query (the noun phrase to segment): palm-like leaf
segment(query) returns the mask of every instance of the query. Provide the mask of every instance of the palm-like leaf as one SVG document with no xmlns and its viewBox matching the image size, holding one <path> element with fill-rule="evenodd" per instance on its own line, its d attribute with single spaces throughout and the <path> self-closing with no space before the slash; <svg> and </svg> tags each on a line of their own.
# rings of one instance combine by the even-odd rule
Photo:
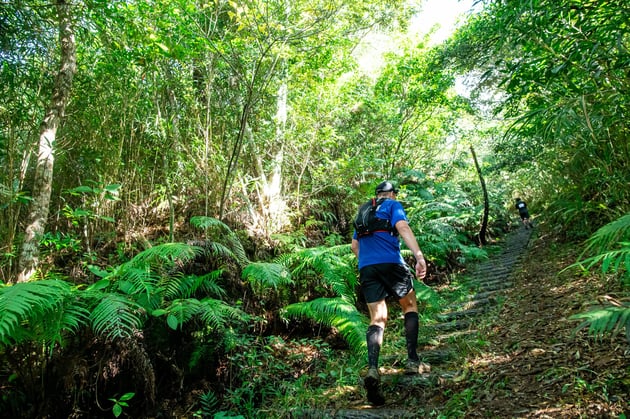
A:
<svg viewBox="0 0 630 419">
<path fill-rule="evenodd" d="M 163 295 L 164 299 L 169 300 L 180 298 L 189 298 L 199 291 L 215 297 L 226 297 L 226 292 L 218 283 L 218 279 L 222 276 L 223 270 L 216 270 L 201 276 L 193 275 L 173 275 L 163 278 L 160 285 L 163 290 Z"/>
<path fill-rule="evenodd" d="M 585 269 L 589 269 L 601 263 L 601 269 L 602 273 L 613 272 L 613 273 L 618 272 L 623 268 L 626 272 L 630 272 L 630 242 L 620 242 L 621 249 L 608 251 L 599 254 L 585 259 L 579 262 L 580 265 L 585 265 Z"/>
<path fill-rule="evenodd" d="M 614 246 L 619 242 L 626 241 L 630 238 L 630 213 L 628 213 L 618 219 L 599 228 L 587 241 L 585 252 L 593 251 L 596 252 L 602 252 Z"/>
<path fill-rule="evenodd" d="M 356 301 L 356 293 L 355 288 L 358 283 L 355 267 L 354 258 L 349 245 L 341 245 L 330 247 L 320 247 L 303 249 L 297 252 L 285 255 L 277 259 L 277 262 L 285 266 L 290 269 L 293 278 L 306 278 L 316 275 L 324 284 L 332 289 L 336 295 L 350 302 Z"/>
<path fill-rule="evenodd" d="M 143 267 L 148 266 L 158 266 L 163 264 L 168 267 L 172 267 L 177 263 L 182 263 L 190 260 L 194 258 L 204 250 L 197 246 L 193 246 L 182 243 L 166 243 L 160 245 L 151 247 L 137 254 L 132 260 L 127 263 L 133 266 L 139 266 Z"/>
<path fill-rule="evenodd" d="M 275 263 L 267 263 L 257 262 L 255 263 L 251 263 L 244 268 L 242 272 L 242 277 L 252 285 L 255 290 L 262 290 L 272 288 L 276 290 L 282 286 L 292 285 L 294 283 L 289 272 L 283 265 Z"/>
<path fill-rule="evenodd" d="M 167 316 L 167 324 L 174 330 L 181 327 L 184 324 L 190 320 L 199 313 L 200 302 L 196 299 L 191 298 L 182 300 L 179 299 L 172 301 L 166 310 Z"/>
<path fill-rule="evenodd" d="M 244 322 L 249 320 L 249 316 L 244 312 L 238 308 L 230 306 L 226 302 L 216 299 L 208 298 L 200 301 L 199 312 L 200 319 L 208 326 L 215 329 L 222 329 L 228 327 L 234 319 L 239 322 Z"/>
<path fill-rule="evenodd" d="M 581 256 L 591 253 L 596 253 L 595 255 L 582 259 L 564 269 L 566 270 L 575 267 L 584 267 L 589 270 L 600 263 L 603 274 L 610 271 L 614 273 L 624 271 L 627 275 L 630 274 L 630 212 L 616 220 L 603 226 L 594 233 L 586 242 L 586 246 Z"/>
<path fill-rule="evenodd" d="M 76 288 L 70 284 L 63 281 L 53 280 L 41 280 L 0 287 L 0 343 L 6 345 L 32 339 L 48 344 L 62 341 L 63 332 L 73 332 L 86 323 L 87 311 L 82 302 L 77 298 L 78 292 Z"/>
<path fill-rule="evenodd" d="M 618 272 L 623 268 L 626 273 L 630 273 L 630 212 L 616 220 L 603 226 L 587 240 L 587 245 L 583 254 L 590 252 L 595 252 L 599 254 L 586 259 L 580 263 L 586 264 L 587 269 L 592 268 L 595 264 L 601 263 L 601 268 L 604 273 L 609 271 Z"/>
<path fill-rule="evenodd" d="M 360 354 L 366 351 L 365 333 L 367 329 L 368 321 L 367 317 L 359 312 L 354 305 L 341 298 L 319 298 L 312 301 L 292 304 L 284 308 L 282 312 L 283 317 L 288 318 L 308 318 L 318 323 L 321 323 L 331 327 L 335 327 L 355 352 Z"/>
<path fill-rule="evenodd" d="M 236 257 L 236 259 L 241 267 L 246 266 L 249 262 L 241 242 L 236 234 L 223 222 L 215 218 L 203 216 L 196 216 L 191 218 L 190 222 L 194 226 L 208 230 L 214 230 L 218 232 L 216 242 L 221 243 L 231 250 Z"/>
<path fill-rule="evenodd" d="M 590 335 L 598 338 L 603 336 L 608 333 L 612 333 L 613 337 L 617 335 L 621 330 L 626 329 L 626 338 L 630 343 L 630 306 L 612 306 L 593 310 L 571 316 L 570 319 L 575 320 L 584 320 L 578 327 L 578 330 L 588 326 Z"/>
<path fill-rule="evenodd" d="M 94 332 L 98 335 L 103 335 L 109 338 L 123 338 L 132 336 L 134 332 L 142 327 L 143 321 L 143 311 L 142 307 L 124 295 L 112 293 L 102 294 L 102 297 L 93 309 L 90 318 Z"/>
</svg>

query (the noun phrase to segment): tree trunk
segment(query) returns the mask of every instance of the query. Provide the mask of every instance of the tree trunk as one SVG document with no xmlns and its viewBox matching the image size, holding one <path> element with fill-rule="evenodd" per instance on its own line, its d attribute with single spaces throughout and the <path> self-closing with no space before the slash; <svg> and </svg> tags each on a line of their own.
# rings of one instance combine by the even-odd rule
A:
<svg viewBox="0 0 630 419">
<path fill-rule="evenodd" d="M 59 37 L 61 53 L 60 68 L 57 74 L 53 88 L 51 102 L 40 127 L 39 148 L 33 188 L 33 198 L 31 205 L 21 253 L 19 259 L 19 271 L 17 281 L 24 282 L 29 280 L 37 268 L 39 257 L 39 244 L 47 223 L 53 176 L 54 158 L 54 145 L 57 129 L 62 118 L 71 92 L 73 76 L 76 72 L 76 49 L 70 2 L 66 0 L 56 0 L 59 23 Z"/>
<path fill-rule="evenodd" d="M 487 244 L 487 239 L 486 239 L 488 223 L 489 207 L 489 203 L 488 194 L 486 186 L 478 160 L 474 149 L 472 145 L 470 147 L 471 152 L 478 175 L 482 189 L 483 193 L 484 201 L 484 210 L 482 222 L 481 227 L 479 233 L 479 242 L 482 246 Z"/>
</svg>

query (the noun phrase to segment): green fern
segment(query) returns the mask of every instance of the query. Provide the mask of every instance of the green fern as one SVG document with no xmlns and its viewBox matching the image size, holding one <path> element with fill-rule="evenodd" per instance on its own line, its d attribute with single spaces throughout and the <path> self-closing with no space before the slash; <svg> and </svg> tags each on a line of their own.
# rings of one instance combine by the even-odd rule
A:
<svg viewBox="0 0 630 419">
<path fill-rule="evenodd" d="M 249 316 L 239 308 L 233 307 L 223 301 L 211 298 L 207 298 L 200 301 L 194 298 L 178 299 L 167 303 L 164 308 L 154 311 L 152 314 L 157 317 L 165 315 L 167 324 L 173 330 L 180 328 L 185 324 L 197 319 L 205 326 L 215 330 L 222 330 L 230 327 L 234 320 L 239 323 L 243 323 L 249 320 Z"/>
<path fill-rule="evenodd" d="M 281 314 L 283 318 L 308 318 L 314 321 L 337 329 L 342 337 L 347 341 L 353 351 L 360 354 L 364 354 L 366 350 L 365 336 L 367 329 L 368 321 L 367 317 L 358 311 L 354 305 L 342 298 L 319 298 L 312 301 L 292 304 L 284 308 Z"/>
<path fill-rule="evenodd" d="M 193 226 L 204 229 L 209 232 L 216 232 L 214 241 L 225 246 L 228 249 L 230 249 L 241 268 L 247 265 L 249 262 L 241 242 L 236 234 L 223 222 L 215 218 L 203 216 L 196 216 L 191 218 L 190 222 Z"/>
<path fill-rule="evenodd" d="M 580 261 L 578 265 L 584 265 L 587 270 L 591 269 L 595 266 L 601 264 L 601 270 L 604 274 L 608 272 L 617 273 L 623 270 L 626 272 L 630 271 L 630 242 L 619 242 L 620 249 L 607 251 Z M 576 264 L 570 266 L 576 266 Z"/>
<path fill-rule="evenodd" d="M 215 270 L 202 276 L 177 274 L 172 275 L 162 278 L 160 285 L 163 298 L 167 300 L 173 300 L 179 298 L 190 298 L 198 292 L 202 292 L 206 295 L 222 298 L 226 296 L 226 291 L 218 282 L 223 273 L 223 270 Z"/>
<path fill-rule="evenodd" d="M 579 267 L 589 270 L 598 265 L 600 265 L 602 273 L 612 272 L 613 273 L 619 273 L 624 272 L 627 280 L 630 275 L 630 212 L 618 219 L 599 228 L 592 236 L 587 239 L 585 248 L 580 257 L 584 259 L 582 259 L 563 270 Z M 584 258 L 585 255 L 595 253 L 595 255 Z M 626 286 L 630 284 L 626 280 Z"/>
<path fill-rule="evenodd" d="M 303 302 L 287 305 L 280 313 L 285 318 L 307 318 L 330 327 L 335 327 L 354 351 L 361 352 L 365 350 L 365 335 L 368 319 L 356 309 L 356 287 L 358 283 L 354 258 L 349 245 L 341 245 L 330 247 L 319 247 L 303 249 L 281 256 L 275 262 L 289 270 L 294 281 L 311 281 L 316 280 L 332 293 L 335 297 L 321 297 L 307 302 Z"/>
<path fill-rule="evenodd" d="M 77 298 L 77 288 L 67 282 L 56 280 L 41 280 L 0 287 L 0 344 L 5 345 L 15 344 L 27 340 L 35 340 L 50 346 L 56 342 L 63 343 L 63 334 L 74 332 L 87 323 L 88 310 L 83 302 Z"/>
<path fill-rule="evenodd" d="M 597 230 L 587 241 L 585 252 L 602 252 L 605 250 L 610 248 L 620 242 L 630 240 L 630 213 L 628 213 L 618 219 L 605 225 Z"/>
<path fill-rule="evenodd" d="M 142 307 L 124 295 L 112 293 L 103 293 L 100 297 L 100 301 L 93 307 L 90 317 L 92 328 L 97 335 L 103 335 L 110 339 L 119 338 L 125 338 L 133 336 L 136 331 L 142 328 L 144 316 L 144 311 Z"/>
<path fill-rule="evenodd" d="M 128 264 L 135 267 L 158 266 L 163 265 L 167 267 L 172 267 L 178 264 L 182 264 L 193 259 L 203 251 L 202 247 L 188 245 L 183 243 L 167 243 L 151 247 L 137 254 Z"/>
<path fill-rule="evenodd" d="M 276 290 L 280 287 L 293 285 L 295 283 L 291 278 L 291 274 L 283 265 L 276 263 L 266 263 L 258 262 L 256 263 L 251 263 L 244 268 L 242 272 L 243 279 L 250 283 L 254 290 L 258 290 L 258 292 L 264 292 L 264 290 L 271 288 Z"/>
<path fill-rule="evenodd" d="M 289 269 L 294 280 L 311 280 L 315 278 L 323 285 L 332 290 L 334 295 L 351 302 L 356 302 L 356 287 L 358 283 L 356 272 L 356 262 L 348 244 L 330 247 L 317 247 L 304 249 L 279 257 L 276 262 L 285 266 Z"/>
<path fill-rule="evenodd" d="M 186 323 L 196 316 L 199 312 L 200 302 L 196 299 L 190 298 L 181 300 L 177 299 L 170 302 L 167 307 L 163 310 L 166 314 L 166 320 L 167 324 L 171 329 L 176 330 L 182 327 L 182 325 Z"/>
<path fill-rule="evenodd" d="M 217 397 L 214 392 L 210 390 L 200 396 L 201 412 L 202 417 L 212 417 L 217 411 L 220 405 L 220 403 Z"/>
<path fill-rule="evenodd" d="M 160 280 L 160 275 L 148 266 L 140 267 L 135 267 L 131 265 L 123 266 L 119 271 L 118 279 L 116 283 L 118 290 L 127 295 L 128 295 L 142 306 L 150 310 L 157 308 L 160 303 L 160 299 L 158 287 Z"/>
<path fill-rule="evenodd" d="M 579 261 L 567 267 L 563 271 L 575 267 L 585 267 L 588 271 L 597 265 L 601 265 L 601 270 L 604 274 L 610 271 L 614 273 L 625 272 L 627 279 L 630 272 L 630 242 L 626 240 L 630 237 L 630 212 L 616 220 L 601 227 L 587 240 L 585 249 L 581 256 L 593 252 L 598 254 Z M 630 306 L 622 304 L 618 306 L 612 306 L 574 315 L 570 318 L 575 320 L 584 319 L 577 330 L 589 326 L 589 334 L 599 338 L 607 333 L 617 334 L 625 327 L 627 340 L 630 341 Z M 614 247 L 621 247 L 618 249 L 610 249 Z"/>
<path fill-rule="evenodd" d="M 248 323 L 251 319 L 249 315 L 238 308 L 234 307 L 223 301 L 211 298 L 207 298 L 200 301 L 199 312 L 199 318 L 208 327 L 219 330 L 228 328 L 235 321 L 239 323 Z"/>
<path fill-rule="evenodd" d="M 438 293 L 432 288 L 420 281 L 414 279 L 414 288 L 416 296 L 418 302 L 424 302 L 430 307 L 437 312 L 440 308 L 440 298 Z"/>
<path fill-rule="evenodd" d="M 626 305 L 620 306 L 613 306 L 592 310 L 587 312 L 574 315 L 569 318 L 572 320 L 584 320 L 578 327 L 577 331 L 588 326 L 589 335 L 598 338 L 602 338 L 606 333 L 612 333 L 613 338 L 625 328 L 626 332 L 626 338 L 630 343 L 630 306 Z"/>
<path fill-rule="evenodd" d="M 222 271 L 214 271 L 202 276 L 184 275 L 177 271 L 178 266 L 195 257 L 203 249 L 179 243 L 171 243 L 153 247 L 139 254 L 128 262 L 100 275 L 103 279 L 82 290 L 62 280 L 41 280 L 0 287 L 0 345 L 9 345 L 31 339 L 46 344 L 62 343 L 64 336 L 90 326 L 96 335 L 112 339 L 130 337 L 143 327 L 146 314 L 160 315 L 167 314 L 167 324 L 174 328 L 196 319 L 211 328 L 229 327 L 231 320 L 244 321 L 247 317 L 242 311 L 218 300 L 209 298 L 201 301 L 191 297 L 198 292 L 217 297 L 225 297 L 225 290 L 217 283 Z"/>
<path fill-rule="evenodd" d="M 158 309 L 166 297 L 175 298 L 185 296 L 187 292 L 194 292 L 196 283 L 194 279 L 186 281 L 182 279 L 182 274 L 177 272 L 178 267 L 191 260 L 203 251 L 202 248 L 181 243 L 168 243 L 152 247 L 140 253 L 129 261 L 116 268 L 105 278 L 117 287 L 121 292 L 130 296 L 140 305 L 149 311 Z M 203 280 L 199 280 L 198 286 L 204 286 Z"/>
</svg>

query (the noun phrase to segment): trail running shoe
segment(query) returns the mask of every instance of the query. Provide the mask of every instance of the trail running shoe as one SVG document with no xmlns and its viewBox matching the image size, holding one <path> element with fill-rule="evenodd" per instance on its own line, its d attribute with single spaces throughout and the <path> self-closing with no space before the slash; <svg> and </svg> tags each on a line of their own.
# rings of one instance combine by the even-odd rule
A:
<svg viewBox="0 0 630 419">
<path fill-rule="evenodd" d="M 419 360 L 408 360 L 406 364 L 405 371 L 405 375 L 413 375 L 418 374 L 429 373 L 431 369 L 430 365 L 422 362 Z"/>
<path fill-rule="evenodd" d="M 382 394 L 381 394 L 379 386 L 380 382 L 380 376 L 377 368 L 371 367 L 368 372 L 364 380 L 364 385 L 367 392 L 367 398 L 369 402 L 375 406 L 380 406 L 384 404 L 385 400 Z"/>
</svg>

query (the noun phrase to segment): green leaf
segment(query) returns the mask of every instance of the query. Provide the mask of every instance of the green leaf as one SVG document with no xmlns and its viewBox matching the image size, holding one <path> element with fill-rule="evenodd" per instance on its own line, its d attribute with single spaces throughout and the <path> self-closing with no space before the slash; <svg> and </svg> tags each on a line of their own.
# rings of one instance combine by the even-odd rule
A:
<svg viewBox="0 0 630 419">
<path fill-rule="evenodd" d="M 180 324 L 178 319 L 175 315 L 171 314 L 170 313 L 167 317 L 167 323 L 170 328 L 174 330 L 177 330 Z"/>
<path fill-rule="evenodd" d="M 127 401 L 134 397 L 135 395 L 135 393 L 131 392 L 123 394 L 120 398 L 119 401 Z"/>
<path fill-rule="evenodd" d="M 109 184 L 104 187 L 105 190 L 111 192 L 118 192 L 118 190 L 123 186 L 120 184 Z"/>
<path fill-rule="evenodd" d="M 94 189 L 90 187 L 85 185 L 83 185 L 67 190 L 67 192 L 73 195 L 78 195 L 86 193 L 93 193 Z"/>
<path fill-rule="evenodd" d="M 97 276 L 101 278 L 104 278 L 110 274 L 110 272 L 105 270 L 102 270 L 98 267 L 94 265 L 88 264 L 87 267 L 90 272 Z"/>
</svg>

